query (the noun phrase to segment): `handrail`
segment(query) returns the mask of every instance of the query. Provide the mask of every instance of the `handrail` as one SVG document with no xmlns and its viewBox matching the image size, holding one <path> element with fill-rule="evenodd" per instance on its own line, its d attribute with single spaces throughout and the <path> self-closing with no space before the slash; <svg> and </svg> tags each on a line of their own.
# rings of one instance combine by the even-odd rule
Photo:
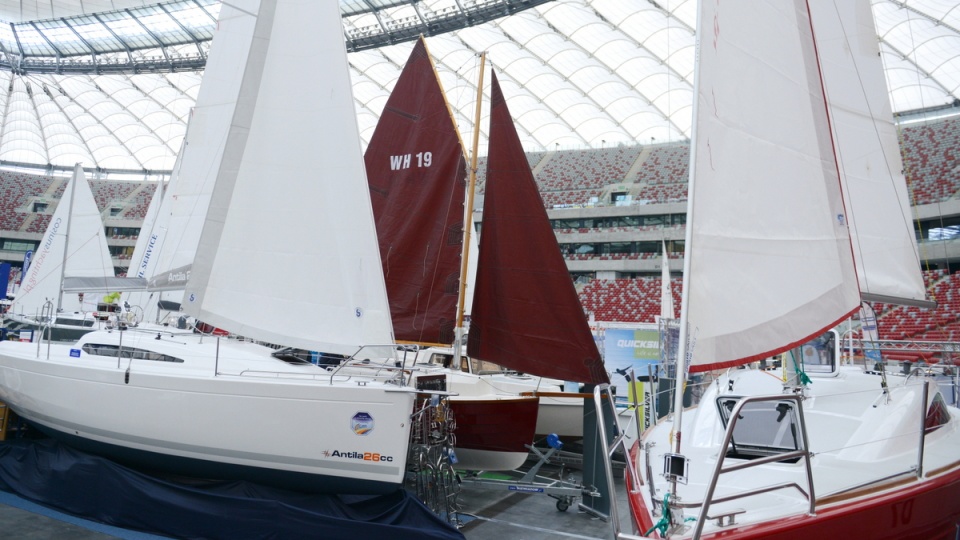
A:
<svg viewBox="0 0 960 540">
<path fill-rule="evenodd" d="M 796 488 L 809 502 L 809 513 L 813 515 L 815 506 L 815 497 L 809 451 L 807 447 L 808 438 L 799 395 L 773 395 L 742 398 L 732 412 L 721 448 L 728 448 L 739 414 L 745 404 L 754 402 L 791 400 L 796 402 L 802 437 L 802 450 L 790 452 L 790 456 L 804 458 L 807 480 L 807 492 L 795 483 L 786 483 L 769 486 L 713 500 L 714 491 L 720 474 L 783 459 L 784 455 L 761 458 L 746 464 L 739 464 L 723 469 L 725 453 L 721 453 L 701 508 L 693 538 L 698 539 L 702 533 L 703 526 L 706 521 L 711 502 L 723 502 L 785 488 Z M 604 422 L 598 422 L 601 447 L 606 455 L 604 462 L 604 470 L 609 487 L 610 505 L 610 516 L 614 529 L 614 538 L 626 540 L 638 540 L 642 537 L 625 533 L 621 531 L 613 479 L 612 454 L 622 447 L 627 470 L 634 486 L 640 485 L 631 454 L 625 444 L 624 433 L 619 433 L 609 444 Z M 612 400 L 601 398 L 603 393 L 609 394 L 609 384 L 598 385 L 594 392 L 594 399 L 598 411 L 602 410 L 603 402 L 607 401 L 609 407 L 613 407 Z M 698 504 L 689 504 L 684 507 L 694 507 Z"/>
<path fill-rule="evenodd" d="M 928 380 L 923 382 L 923 388 L 921 393 L 919 426 L 920 424 L 919 435 L 918 462 L 917 463 L 917 479 L 922 479 L 923 473 L 923 466 L 926 426 L 926 418 L 928 405 L 929 389 L 930 381 Z"/>
<path fill-rule="evenodd" d="M 56 320 L 56 314 L 53 308 L 53 304 L 51 300 L 47 299 L 44 303 L 42 308 L 40 317 L 38 319 L 39 324 L 38 327 L 40 334 L 37 338 L 38 350 L 37 355 L 38 359 L 40 355 L 40 347 L 46 334 L 47 352 L 46 360 L 50 360 L 50 351 L 51 347 L 53 326 Z"/>
<path fill-rule="evenodd" d="M 620 521 L 617 505 L 612 463 L 613 453 L 619 449 L 623 450 L 626 472 L 630 475 L 633 485 L 640 485 L 636 470 L 629 450 L 626 446 L 625 432 L 619 429 L 615 439 L 609 443 L 603 418 L 603 406 L 605 402 L 609 408 L 613 418 L 617 417 L 614 397 L 611 392 L 609 382 L 595 386 L 593 397 L 599 421 L 597 423 L 601 449 L 604 454 L 603 464 L 610 501 L 609 516 L 613 526 L 615 538 L 627 540 L 640 540 L 644 537 L 623 533 L 620 528 Z M 605 399 L 602 394 L 606 394 Z"/>
<path fill-rule="evenodd" d="M 730 420 L 725 433 L 717 463 L 702 504 L 693 535 L 693 539 L 699 539 L 706 521 L 711 503 L 716 502 L 724 502 L 757 494 L 757 490 L 753 490 L 728 496 L 714 502 L 713 497 L 719 477 L 724 473 L 758 466 L 773 461 L 777 461 L 788 457 L 803 457 L 807 479 L 808 489 L 806 493 L 795 484 L 799 491 L 807 498 L 809 506 L 808 514 L 814 515 L 816 502 L 807 433 L 800 395 L 787 395 L 754 396 L 741 398 L 729 416 Z M 801 448 L 793 452 L 758 459 L 724 468 L 723 466 L 726 455 L 725 449 L 729 447 L 733 437 L 733 433 L 742 410 L 746 404 L 767 401 L 795 401 L 800 425 L 801 439 Z M 789 484 L 760 488 L 767 491 L 791 486 Z"/>
<path fill-rule="evenodd" d="M 330 383 L 333 383 L 335 376 L 344 368 L 357 368 L 372 369 L 378 372 L 382 371 L 395 372 L 393 376 L 402 375 L 413 371 L 417 371 L 417 368 L 408 366 L 392 366 L 388 364 L 374 363 L 364 363 L 360 360 L 345 360 L 339 364 L 329 372 Z M 349 374 L 343 375 L 349 379 L 355 376 L 355 374 Z M 379 372 L 371 376 L 375 377 L 379 376 Z M 408 383 L 404 382 L 405 386 Z"/>
</svg>

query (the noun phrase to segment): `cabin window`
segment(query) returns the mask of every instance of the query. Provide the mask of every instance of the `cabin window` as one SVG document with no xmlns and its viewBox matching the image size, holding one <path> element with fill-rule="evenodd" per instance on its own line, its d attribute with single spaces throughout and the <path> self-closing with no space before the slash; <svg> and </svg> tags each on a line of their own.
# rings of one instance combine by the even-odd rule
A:
<svg viewBox="0 0 960 540">
<path fill-rule="evenodd" d="M 476 359 L 472 359 L 472 373 L 480 375 L 503 373 L 506 371 L 503 367 L 498 364 L 492 362 Z"/>
<path fill-rule="evenodd" d="M 64 318 L 59 318 L 59 316 L 56 320 L 56 324 L 63 326 L 89 327 L 93 327 L 94 323 L 93 319 L 86 319 Z"/>
<path fill-rule="evenodd" d="M 799 356 L 802 362 L 804 370 L 811 373 L 833 373 L 836 369 L 837 362 L 836 333 L 829 331 L 822 335 L 802 345 L 800 348 Z"/>
<path fill-rule="evenodd" d="M 118 357 L 141 360 L 147 360 L 180 363 L 185 362 L 181 359 L 153 351 L 129 347 L 123 347 L 121 351 L 119 346 L 110 344 L 101 344 L 87 343 L 82 346 L 83 351 L 91 355 L 109 357 Z"/>
<path fill-rule="evenodd" d="M 941 394 L 937 393 L 929 407 L 926 415 L 925 424 L 925 432 L 930 433 L 949 422 L 950 418 L 950 414 L 948 410 Z"/>
<path fill-rule="evenodd" d="M 451 366 L 453 356 L 449 354 L 440 354 L 436 353 L 431 355 L 428 364 L 441 366 L 450 368 Z"/>
<path fill-rule="evenodd" d="M 727 457 L 746 459 L 752 459 L 790 452 L 801 448 L 801 432 L 795 402 L 789 401 L 765 401 L 748 403 L 742 409 L 736 424 Z M 725 429 L 731 415 L 741 398 L 730 396 L 724 396 L 716 399 Z M 798 458 L 794 458 L 787 461 L 796 462 Z"/>
</svg>

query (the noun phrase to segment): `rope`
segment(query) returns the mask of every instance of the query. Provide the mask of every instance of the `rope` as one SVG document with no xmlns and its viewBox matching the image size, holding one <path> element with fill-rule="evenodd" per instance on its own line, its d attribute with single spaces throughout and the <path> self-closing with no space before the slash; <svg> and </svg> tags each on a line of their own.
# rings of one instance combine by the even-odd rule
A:
<svg viewBox="0 0 960 540">
<path fill-rule="evenodd" d="M 663 513 L 659 521 L 643 534 L 648 537 L 654 530 L 658 531 L 661 537 L 666 537 L 667 531 L 670 525 L 671 519 L 671 513 L 669 503 L 670 493 L 665 493 L 663 501 Z"/>
<path fill-rule="evenodd" d="M 664 495 L 663 504 L 664 511 L 660 519 L 655 525 L 645 532 L 643 536 L 649 536 L 652 532 L 656 530 L 662 538 L 666 538 L 668 529 L 671 524 L 671 517 L 672 519 L 669 503 L 670 494 L 669 492 Z M 688 517 L 683 521 L 686 522 L 696 521 L 696 518 Z"/>
<path fill-rule="evenodd" d="M 805 386 L 812 383 L 812 381 L 808 375 L 807 375 L 798 361 L 792 351 L 790 351 L 790 355 L 796 372 L 800 383 Z"/>
</svg>

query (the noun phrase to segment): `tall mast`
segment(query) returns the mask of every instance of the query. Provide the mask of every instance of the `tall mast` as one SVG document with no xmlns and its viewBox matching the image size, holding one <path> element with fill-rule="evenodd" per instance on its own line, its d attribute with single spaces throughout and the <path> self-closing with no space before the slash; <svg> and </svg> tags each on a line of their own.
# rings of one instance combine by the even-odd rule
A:
<svg viewBox="0 0 960 540">
<path fill-rule="evenodd" d="M 686 383 L 686 357 L 688 353 L 689 330 L 688 323 L 689 286 L 693 237 L 692 230 L 692 221 L 694 217 L 694 184 L 696 176 L 696 154 L 697 120 L 700 84 L 700 48 L 703 38 L 700 30 L 696 34 L 692 116 L 693 120 L 690 142 L 690 162 L 688 184 L 687 219 L 686 223 L 682 280 L 679 338 L 676 366 L 674 396 L 673 451 L 680 455 L 682 434 L 681 426 L 684 388 Z M 697 3 L 698 21 L 697 29 L 704 29 L 703 10 L 701 0 Z M 671 493 L 674 498 L 677 494 L 676 480 L 671 485 Z"/>
<path fill-rule="evenodd" d="M 469 248 L 473 225 L 473 211 L 478 155 L 480 123 L 483 89 L 483 79 L 485 63 L 485 51 L 480 53 L 480 59 L 472 147 L 470 159 L 470 171 L 465 208 L 463 252 L 462 252 L 456 327 L 456 335 L 454 345 L 454 358 L 457 363 L 461 356 L 463 332 L 464 306 L 469 257 Z"/>
</svg>

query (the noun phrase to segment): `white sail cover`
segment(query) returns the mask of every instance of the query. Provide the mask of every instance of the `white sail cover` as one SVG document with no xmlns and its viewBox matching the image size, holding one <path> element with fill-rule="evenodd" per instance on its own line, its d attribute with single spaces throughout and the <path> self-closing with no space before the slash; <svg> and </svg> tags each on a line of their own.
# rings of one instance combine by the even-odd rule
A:
<svg viewBox="0 0 960 540">
<path fill-rule="evenodd" d="M 333 353 L 353 353 L 359 345 L 392 343 L 392 328 L 360 143 L 338 4 L 311 0 L 265 0 L 247 16 L 256 19 L 252 44 L 245 66 L 237 105 L 184 300 L 184 310 L 210 325 L 267 342 Z M 222 13 L 233 16 L 239 12 L 224 4 Z"/>
<path fill-rule="evenodd" d="M 662 268 L 661 285 L 661 312 L 660 317 L 663 319 L 675 319 L 675 309 L 670 279 L 670 275 L 669 260 L 664 240 L 662 243 L 662 260 L 661 264 Z"/>
<path fill-rule="evenodd" d="M 690 371 L 701 371 L 740 364 L 775 354 L 810 338 L 839 322 L 859 307 L 859 297 L 846 220 L 806 6 L 803 0 L 785 0 L 776 2 L 703 2 L 698 48 L 699 57 L 688 213 L 683 319 L 687 322 L 692 351 Z"/>
<path fill-rule="evenodd" d="M 64 276 L 106 279 L 114 277 L 114 269 L 106 240 L 105 230 L 101 215 L 82 167 L 78 163 L 27 270 L 12 309 L 14 313 L 32 316 L 39 315 L 46 300 L 51 300 L 56 310 Z M 96 298 L 92 297 L 82 305 L 79 296 L 75 294 L 64 294 L 59 309 L 68 312 L 96 309 Z"/>
<path fill-rule="evenodd" d="M 896 131 L 894 123 L 870 4 L 868 0 L 848 0 L 841 2 L 811 2 L 811 10 L 834 132 L 851 232 L 860 288 L 864 299 L 903 304 L 933 306 L 933 302 L 927 302 L 914 230 L 911 221 L 911 210 Z"/>
</svg>

